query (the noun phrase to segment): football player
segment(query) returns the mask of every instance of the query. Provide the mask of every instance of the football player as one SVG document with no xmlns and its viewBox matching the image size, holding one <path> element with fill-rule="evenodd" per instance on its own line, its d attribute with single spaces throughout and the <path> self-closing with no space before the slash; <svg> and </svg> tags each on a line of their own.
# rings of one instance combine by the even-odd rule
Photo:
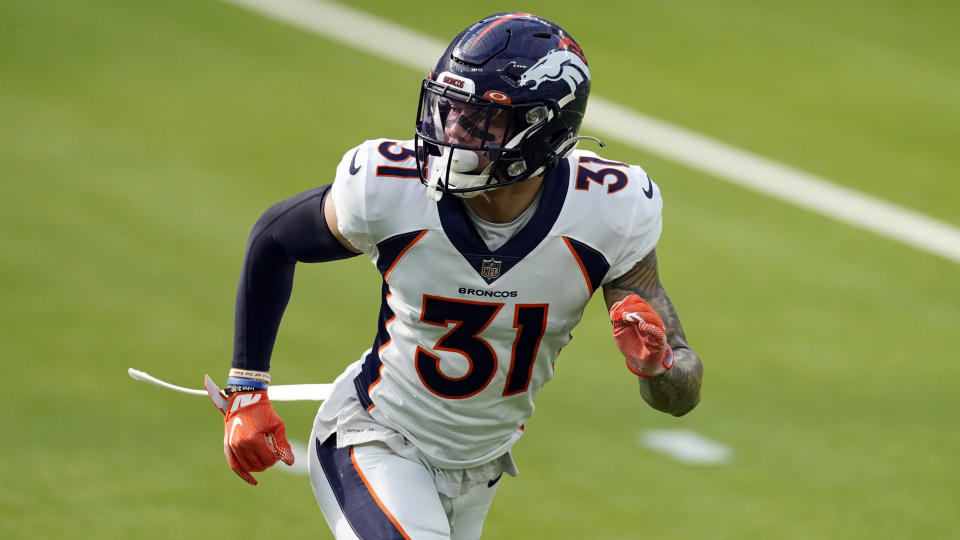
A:
<svg viewBox="0 0 960 540">
<path fill-rule="evenodd" d="M 680 416 L 699 402 L 702 367 L 697 354 L 688 346 L 677 314 L 659 279 L 655 247 L 662 229 L 660 189 L 641 168 L 576 149 L 590 88 L 590 70 L 582 49 L 568 33 L 552 22 L 528 13 L 499 13 L 469 26 L 454 39 L 422 84 L 414 140 L 371 139 L 345 152 L 333 182 L 274 205 L 258 220 L 250 236 L 237 297 L 234 357 L 227 388 L 224 449 L 231 468 L 248 483 L 257 484 L 251 473 L 293 459 L 283 425 L 267 398 L 271 349 L 291 290 L 295 264 L 367 255 L 382 275 L 382 302 L 371 346 L 341 374 L 316 416 L 309 451 L 310 479 L 324 516 L 337 539 L 476 539 L 503 474 L 518 474 L 510 453 L 534 407 L 534 398 L 553 375 L 553 364 L 595 290 L 601 289 L 609 309 L 614 339 L 629 369 L 639 380 L 640 394 L 653 408 Z"/>
</svg>

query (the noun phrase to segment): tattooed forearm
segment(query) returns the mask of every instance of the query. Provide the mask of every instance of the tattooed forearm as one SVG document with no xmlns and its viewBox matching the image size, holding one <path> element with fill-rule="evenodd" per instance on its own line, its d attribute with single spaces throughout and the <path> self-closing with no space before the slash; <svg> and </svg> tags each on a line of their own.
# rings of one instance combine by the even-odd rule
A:
<svg viewBox="0 0 960 540">
<path fill-rule="evenodd" d="M 604 288 L 604 296 L 609 310 L 615 302 L 632 294 L 639 295 L 655 309 L 663 321 L 668 341 L 672 348 L 681 348 L 687 346 L 685 335 L 675 308 L 659 280 L 656 252 L 654 251 L 638 263 L 628 272 L 608 284 Z"/>
<path fill-rule="evenodd" d="M 699 401 L 702 378 L 702 364 L 698 355 L 688 346 L 684 332 L 675 308 L 659 280 L 656 254 L 654 250 L 627 273 L 604 286 L 604 294 L 608 309 L 617 301 L 631 294 L 636 294 L 648 302 L 662 318 L 668 341 L 675 354 L 673 368 L 655 379 L 640 378 L 640 392 L 645 401 L 655 409 L 678 416 L 685 414 L 694 408 Z"/>
<path fill-rule="evenodd" d="M 681 416 L 689 412 L 699 403 L 702 378 L 702 364 L 697 354 L 691 348 L 679 348 L 674 350 L 674 367 L 655 379 L 640 378 L 640 393 L 644 400 L 652 407 L 660 411 L 669 413 L 675 416 Z"/>
</svg>

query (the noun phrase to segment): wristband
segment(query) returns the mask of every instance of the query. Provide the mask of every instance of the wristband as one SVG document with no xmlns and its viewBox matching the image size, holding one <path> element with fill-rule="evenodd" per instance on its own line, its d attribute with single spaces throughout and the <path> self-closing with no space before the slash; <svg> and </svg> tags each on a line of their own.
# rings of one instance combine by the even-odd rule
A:
<svg viewBox="0 0 960 540">
<path fill-rule="evenodd" d="M 227 385 L 223 390 L 224 394 L 229 397 L 236 393 L 245 392 L 254 392 L 262 390 L 251 386 L 235 385 Z"/>
<path fill-rule="evenodd" d="M 229 386 L 237 386 L 248 387 L 257 390 L 267 390 L 269 385 L 263 382 L 250 379 L 231 377 L 225 382 Z"/>
<path fill-rule="evenodd" d="M 229 378 L 236 378 L 247 379 L 260 382 L 266 384 L 270 384 L 270 376 L 269 372 L 234 368 L 231 369 L 228 375 Z"/>
<path fill-rule="evenodd" d="M 250 391 L 267 390 L 270 380 L 270 374 L 264 371 L 260 371 L 232 368 L 229 373 L 226 385 L 233 388 L 232 394 L 239 391 Z"/>
</svg>

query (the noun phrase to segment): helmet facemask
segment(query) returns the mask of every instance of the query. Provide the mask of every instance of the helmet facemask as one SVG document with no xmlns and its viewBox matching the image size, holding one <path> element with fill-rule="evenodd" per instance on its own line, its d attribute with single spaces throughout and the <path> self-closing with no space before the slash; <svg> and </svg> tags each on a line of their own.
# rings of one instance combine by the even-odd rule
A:
<svg viewBox="0 0 960 540">
<path fill-rule="evenodd" d="M 549 137 L 541 132 L 557 115 L 557 104 L 547 102 L 517 106 L 474 95 L 427 78 L 421 88 L 415 144 L 421 181 L 428 187 L 427 196 L 438 201 L 444 192 L 471 199 L 484 190 L 512 184 L 543 172 L 543 166 L 536 170 L 528 170 L 525 154 L 542 145 L 531 144 L 533 137 Z"/>
</svg>

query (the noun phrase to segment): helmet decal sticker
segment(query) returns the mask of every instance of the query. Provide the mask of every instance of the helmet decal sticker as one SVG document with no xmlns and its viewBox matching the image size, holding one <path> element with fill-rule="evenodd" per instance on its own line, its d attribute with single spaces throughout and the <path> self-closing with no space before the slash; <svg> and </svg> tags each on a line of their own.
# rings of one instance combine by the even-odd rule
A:
<svg viewBox="0 0 960 540">
<path fill-rule="evenodd" d="M 475 92 L 475 82 L 468 78 L 448 72 L 438 74 L 437 79 L 441 84 L 471 93 Z"/>
<path fill-rule="evenodd" d="M 455 78 L 449 75 L 443 76 L 443 83 L 451 85 L 462 89 L 466 83 L 461 79 Z"/>
<path fill-rule="evenodd" d="M 484 97 L 493 101 L 507 104 L 511 104 L 511 98 L 507 94 L 498 91 L 490 90 L 485 93 Z"/>
<path fill-rule="evenodd" d="M 568 84 L 571 93 L 575 92 L 577 86 L 590 78 L 589 68 L 579 55 L 572 51 L 556 49 L 550 52 L 522 74 L 519 81 L 520 86 L 535 89 L 545 82 L 562 80 Z"/>
</svg>

